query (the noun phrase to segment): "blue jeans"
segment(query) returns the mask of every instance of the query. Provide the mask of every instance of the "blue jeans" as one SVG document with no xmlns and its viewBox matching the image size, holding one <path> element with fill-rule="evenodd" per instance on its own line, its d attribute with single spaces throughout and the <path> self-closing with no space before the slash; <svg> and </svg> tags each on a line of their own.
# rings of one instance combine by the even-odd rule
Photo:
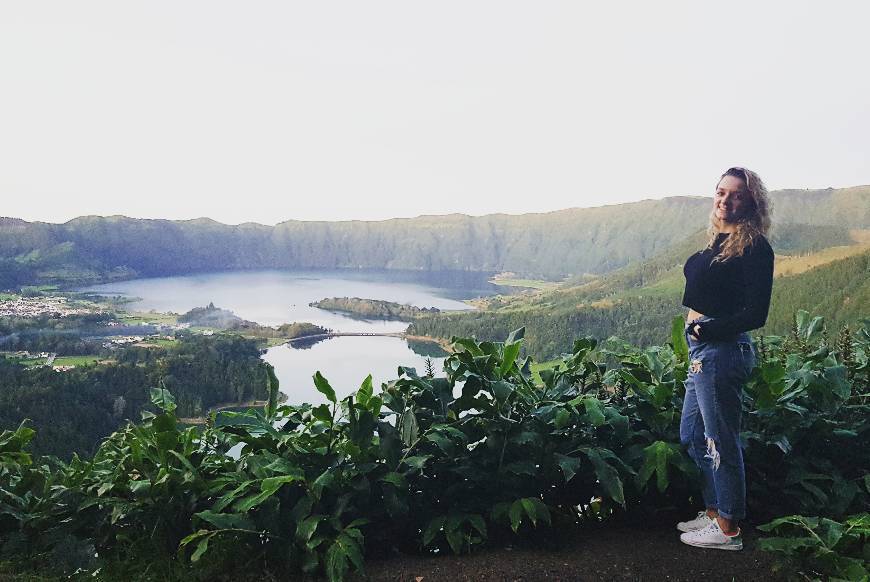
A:
<svg viewBox="0 0 870 582">
<path fill-rule="evenodd" d="M 686 390 L 680 425 L 681 442 L 701 471 L 703 500 L 707 509 L 716 509 L 723 518 L 737 520 L 744 518 L 746 511 L 746 493 L 742 446 L 740 440 L 743 388 L 756 360 L 750 336 L 744 332 L 726 341 L 697 341 L 689 336 L 689 325 L 685 333 L 689 347 L 690 369 L 685 385 Z M 714 318 L 704 317 L 696 321 L 710 320 Z"/>
</svg>

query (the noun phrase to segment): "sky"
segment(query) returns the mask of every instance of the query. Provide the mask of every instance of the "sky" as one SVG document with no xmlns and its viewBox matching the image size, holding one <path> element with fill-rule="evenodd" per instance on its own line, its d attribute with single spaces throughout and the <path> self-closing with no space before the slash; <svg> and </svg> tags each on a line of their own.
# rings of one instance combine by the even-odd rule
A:
<svg viewBox="0 0 870 582">
<path fill-rule="evenodd" d="M 757 170 L 770 189 L 843 187 L 870 183 L 870 81 L 866 35 L 870 3 L 782 1 L 713 3 L 693 1 L 581 2 L 479 0 L 397 1 L 120 2 L 0 0 L 0 215 L 54 222 L 92 214 L 175 219 L 209 217 L 222 222 L 274 224 L 286 220 L 375 220 L 431 214 L 525 213 L 594 206 L 678 195 L 711 195 L 719 175 L 729 166 L 741 165 Z"/>
</svg>

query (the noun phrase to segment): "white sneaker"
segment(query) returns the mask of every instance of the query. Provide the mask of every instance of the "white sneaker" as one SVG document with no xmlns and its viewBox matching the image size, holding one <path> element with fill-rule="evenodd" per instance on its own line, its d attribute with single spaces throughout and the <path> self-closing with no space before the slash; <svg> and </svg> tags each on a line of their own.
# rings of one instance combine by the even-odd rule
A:
<svg viewBox="0 0 870 582">
<path fill-rule="evenodd" d="M 702 529 L 714 521 L 714 520 L 707 515 L 706 511 L 700 511 L 695 519 L 684 522 L 679 522 L 676 527 L 680 532 L 689 532 Z"/>
<path fill-rule="evenodd" d="M 698 547 L 725 550 L 742 550 L 743 548 L 741 533 L 739 529 L 737 534 L 732 536 L 728 536 L 723 533 L 716 520 L 712 520 L 712 523 L 702 529 L 680 534 L 680 540 L 685 544 Z"/>
</svg>

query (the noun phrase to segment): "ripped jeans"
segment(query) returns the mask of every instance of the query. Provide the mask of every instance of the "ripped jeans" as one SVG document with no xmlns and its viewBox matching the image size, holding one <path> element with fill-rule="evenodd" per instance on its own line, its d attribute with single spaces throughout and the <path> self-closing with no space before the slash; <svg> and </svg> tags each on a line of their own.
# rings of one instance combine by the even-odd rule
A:
<svg viewBox="0 0 870 582">
<path fill-rule="evenodd" d="M 727 341 L 697 341 L 690 337 L 688 325 L 685 333 L 689 348 L 690 369 L 685 385 L 686 390 L 680 425 L 680 439 L 701 471 L 703 500 L 707 509 L 715 509 L 723 518 L 738 520 L 746 517 L 746 493 L 742 446 L 740 440 L 743 388 L 755 363 L 755 354 L 749 335 L 744 332 Z M 695 321 L 706 321 L 714 318 L 702 317 Z"/>
</svg>

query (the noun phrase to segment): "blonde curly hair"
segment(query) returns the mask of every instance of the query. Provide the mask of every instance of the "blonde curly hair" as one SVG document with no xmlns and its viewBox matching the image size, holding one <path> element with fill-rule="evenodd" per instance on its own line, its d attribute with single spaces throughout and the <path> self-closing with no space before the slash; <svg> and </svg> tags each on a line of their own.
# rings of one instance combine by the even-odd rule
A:
<svg viewBox="0 0 870 582">
<path fill-rule="evenodd" d="M 745 168 L 737 167 L 732 167 L 722 174 L 717 184 L 726 176 L 733 176 L 743 181 L 747 197 L 746 201 L 749 206 L 748 210 L 738 221 L 733 232 L 726 240 L 712 261 L 724 262 L 732 258 L 741 256 L 747 248 L 754 244 L 757 239 L 768 234 L 771 226 L 771 218 L 772 206 L 768 191 L 760 177 L 754 172 Z M 717 237 L 722 231 L 721 221 L 716 217 L 715 207 L 710 215 L 710 221 L 707 230 L 708 238 L 708 248 L 712 248 Z"/>
</svg>

